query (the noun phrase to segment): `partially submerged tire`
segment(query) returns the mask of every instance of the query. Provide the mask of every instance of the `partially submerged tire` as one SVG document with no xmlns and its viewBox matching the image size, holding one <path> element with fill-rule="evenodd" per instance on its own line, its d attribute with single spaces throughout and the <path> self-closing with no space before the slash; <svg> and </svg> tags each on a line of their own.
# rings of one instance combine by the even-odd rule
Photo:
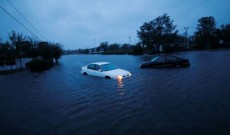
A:
<svg viewBox="0 0 230 135">
<path fill-rule="evenodd" d="M 107 76 L 104 77 L 107 79 L 111 79 L 111 77 Z"/>
<path fill-rule="evenodd" d="M 181 64 L 177 64 L 176 67 L 178 68 L 182 67 Z"/>
<path fill-rule="evenodd" d="M 85 71 L 83 74 L 84 75 L 88 75 Z"/>
</svg>

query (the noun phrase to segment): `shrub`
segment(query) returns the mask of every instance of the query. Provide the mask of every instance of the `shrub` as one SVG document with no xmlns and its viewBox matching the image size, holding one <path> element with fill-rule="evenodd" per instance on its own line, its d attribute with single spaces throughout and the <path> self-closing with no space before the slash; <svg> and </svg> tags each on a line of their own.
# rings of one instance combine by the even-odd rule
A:
<svg viewBox="0 0 230 135">
<path fill-rule="evenodd" d="M 137 55 L 142 55 L 144 51 L 141 45 L 139 44 L 138 44 L 133 47 L 133 51 L 130 53 L 128 54 Z"/>
<path fill-rule="evenodd" d="M 26 63 L 26 67 L 27 67 L 32 71 L 42 71 L 47 70 L 53 66 L 53 62 L 52 62 L 48 60 L 45 60 L 36 59 L 32 60 L 30 62 Z"/>
</svg>

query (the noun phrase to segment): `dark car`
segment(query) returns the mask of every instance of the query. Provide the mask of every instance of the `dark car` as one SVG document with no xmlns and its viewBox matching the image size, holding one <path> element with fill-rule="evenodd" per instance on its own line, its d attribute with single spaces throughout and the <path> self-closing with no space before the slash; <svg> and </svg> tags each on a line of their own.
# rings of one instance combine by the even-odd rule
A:
<svg viewBox="0 0 230 135">
<path fill-rule="evenodd" d="M 142 63 L 138 66 L 141 68 L 150 68 L 154 67 L 152 68 L 163 67 L 186 67 L 190 65 L 190 63 L 188 59 L 179 58 L 179 57 L 172 55 L 158 55 L 156 56 L 151 60 L 147 62 Z"/>
</svg>

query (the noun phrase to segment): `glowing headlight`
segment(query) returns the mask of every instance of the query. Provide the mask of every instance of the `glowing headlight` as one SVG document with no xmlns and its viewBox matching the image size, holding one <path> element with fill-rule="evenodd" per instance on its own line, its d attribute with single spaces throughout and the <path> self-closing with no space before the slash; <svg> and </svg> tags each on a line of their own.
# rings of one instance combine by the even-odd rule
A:
<svg viewBox="0 0 230 135">
<path fill-rule="evenodd" d="M 116 79 L 122 80 L 120 79 L 124 78 L 120 75 L 117 75 L 119 76 L 116 76 Z"/>
<path fill-rule="evenodd" d="M 128 76 L 131 76 L 133 74 L 129 73 Z"/>
</svg>

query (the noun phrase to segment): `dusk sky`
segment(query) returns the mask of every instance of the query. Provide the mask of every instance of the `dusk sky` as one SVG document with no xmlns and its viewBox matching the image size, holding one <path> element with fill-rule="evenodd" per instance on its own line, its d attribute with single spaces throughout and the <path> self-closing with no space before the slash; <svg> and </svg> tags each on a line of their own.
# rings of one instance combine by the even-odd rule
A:
<svg viewBox="0 0 230 135">
<path fill-rule="evenodd" d="M 31 0 L 0 0 L 0 6 L 6 10 L 34 34 L 33 35 L 24 28 L 4 11 L 4 10 L 0 8 L 0 15 L 1 19 L 0 24 L 0 37 L 2 42 L 8 40 L 8 34 L 13 30 L 19 33 L 33 37 L 35 34 L 38 38 L 44 41 L 50 41 L 60 43 L 64 45 L 64 49 L 73 49 L 97 47 L 101 42 L 106 41 L 109 43 L 117 43 L 121 44 L 125 43 L 129 43 L 129 37 L 131 37 L 131 45 L 139 41 L 137 37 L 137 31 L 144 22 L 148 22 L 165 13 L 167 13 L 171 18 L 179 31 L 179 35 L 185 32 L 184 27 L 189 27 L 188 31 L 189 35 L 193 34 L 196 29 L 199 18 L 206 16 L 213 16 L 217 23 L 217 28 L 221 25 L 230 23 L 230 11 L 229 13 L 230 4 L 230 0 L 194 0 L 190 1 L 182 0 L 109 0 Z M 27 22 L 24 19 L 12 6 L 13 4 L 29 21 L 37 30 L 36 30 Z"/>
</svg>

